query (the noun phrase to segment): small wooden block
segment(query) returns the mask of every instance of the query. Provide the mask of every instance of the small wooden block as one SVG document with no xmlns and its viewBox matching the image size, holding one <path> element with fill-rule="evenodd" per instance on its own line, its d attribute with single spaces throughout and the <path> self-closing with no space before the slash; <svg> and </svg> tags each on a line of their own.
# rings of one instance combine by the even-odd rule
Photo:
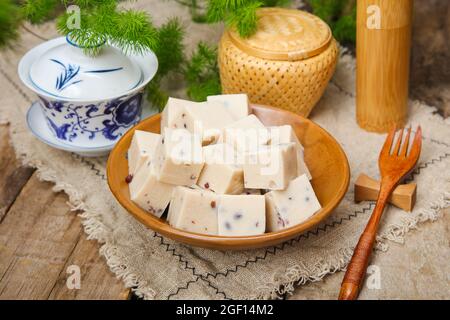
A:
<svg viewBox="0 0 450 320">
<path fill-rule="evenodd" d="M 415 204 L 416 198 L 416 189 L 417 187 L 416 183 L 410 183 L 397 186 L 393 193 L 389 199 L 389 203 L 397 207 L 406 211 L 411 212 Z M 371 178 L 364 174 L 360 174 L 355 183 L 355 202 L 358 202 L 370 200 L 376 201 L 377 199 L 380 188 L 380 182 L 376 180 Z"/>
</svg>

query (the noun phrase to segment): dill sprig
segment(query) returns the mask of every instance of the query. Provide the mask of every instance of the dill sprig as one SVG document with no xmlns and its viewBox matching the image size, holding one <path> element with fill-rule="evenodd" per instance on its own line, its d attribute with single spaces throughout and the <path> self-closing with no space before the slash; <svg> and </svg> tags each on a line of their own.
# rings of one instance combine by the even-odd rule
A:
<svg viewBox="0 0 450 320">
<path fill-rule="evenodd" d="M 57 7 L 62 3 L 58 0 L 24 0 L 21 10 L 23 15 L 30 23 L 34 24 L 38 24 L 43 22 L 47 20 L 52 17 L 55 12 Z"/>
<path fill-rule="evenodd" d="M 245 37 L 251 36 L 257 30 L 257 17 L 256 13 L 258 8 L 263 7 L 285 6 L 289 4 L 291 0 L 209 0 L 206 13 L 207 21 L 211 23 L 223 21 L 230 28 L 236 28 L 240 36 Z M 314 14 L 318 16 L 328 23 L 333 31 L 334 35 L 338 41 L 345 42 L 355 43 L 356 33 L 356 0 L 307 0 Z"/>
<path fill-rule="evenodd" d="M 21 23 L 22 18 L 20 10 L 18 6 L 11 0 L 0 1 L 0 47 L 2 47 L 11 44 L 12 41 L 18 38 L 18 28 Z"/>
<path fill-rule="evenodd" d="M 262 3 L 258 1 L 250 1 L 243 6 L 238 10 L 236 10 L 233 14 L 227 15 L 225 19 L 225 23 L 229 26 L 235 26 L 238 32 L 241 37 L 248 37 L 253 34 L 256 30 L 257 26 L 257 21 L 256 10 L 260 7 Z"/>
<path fill-rule="evenodd" d="M 63 14 L 58 18 L 57 25 L 58 31 L 63 34 L 70 34 L 71 39 L 77 42 L 80 47 L 83 47 L 86 53 L 95 55 L 99 51 L 98 43 L 105 41 L 110 44 L 114 45 L 126 53 L 132 53 L 143 54 L 147 49 L 156 50 L 158 43 L 158 36 L 156 28 L 152 24 L 150 17 L 146 12 L 133 10 L 122 10 L 117 7 L 117 1 L 109 0 L 102 1 L 86 0 L 72 1 L 80 6 L 81 24 L 81 29 L 72 29 L 68 27 L 68 20 L 70 16 L 67 12 Z M 70 2 L 65 1 L 65 6 Z"/>
<path fill-rule="evenodd" d="M 330 25 L 334 36 L 339 42 L 356 43 L 356 0 L 308 0 L 314 14 L 318 16 Z"/>
<path fill-rule="evenodd" d="M 201 4 L 198 3 L 198 0 L 174 0 L 178 3 L 185 6 L 189 7 L 190 13 L 193 21 L 199 23 L 203 23 L 207 22 L 207 18 L 205 12 L 206 7 Z"/>
<path fill-rule="evenodd" d="M 159 42 L 159 44 L 154 52 L 158 59 L 158 69 L 157 73 L 150 83 L 147 88 L 147 96 L 152 105 L 161 110 L 163 109 L 167 101 L 169 94 L 161 88 L 161 82 L 164 77 L 173 72 L 180 72 L 185 61 L 184 51 L 185 49 L 183 42 L 184 35 L 184 31 L 180 22 L 178 19 L 174 18 L 165 23 L 157 30 Z"/>
<path fill-rule="evenodd" d="M 191 58 L 186 64 L 184 70 L 184 74 L 187 86 L 187 94 L 193 101 L 205 101 L 208 95 L 215 95 L 221 93 L 221 88 L 218 65 L 217 62 L 217 48 L 209 45 L 203 42 L 199 42 L 197 47 Z"/>
<path fill-rule="evenodd" d="M 171 71 L 179 69 L 184 61 L 184 55 L 185 47 L 183 43 L 185 32 L 178 18 L 173 18 L 161 26 L 158 30 L 158 39 L 160 40 L 159 45 L 155 51 L 158 58 L 159 67 L 158 68 L 158 74 L 165 76 Z"/>
<path fill-rule="evenodd" d="M 283 6 L 289 3 L 289 0 L 209 0 L 206 15 L 208 22 L 212 23 L 224 21 L 228 28 L 236 28 L 240 36 L 245 37 L 251 36 L 257 30 L 257 15 L 256 13 L 258 8 L 263 7 Z"/>
<path fill-rule="evenodd" d="M 54 15 L 58 8 L 63 8 L 72 5 L 77 5 L 80 9 L 80 28 L 71 28 L 69 23 L 73 16 L 65 11 L 60 14 L 57 20 L 57 28 L 59 32 L 65 35 L 70 34 L 70 38 L 80 46 L 84 48 L 85 53 L 92 55 L 96 55 L 101 47 L 97 45 L 104 42 L 114 45 L 126 53 L 134 53 L 141 54 L 149 49 L 155 50 L 158 44 L 157 31 L 153 25 L 148 14 L 144 11 L 120 9 L 118 5 L 119 0 L 24 0 L 21 9 L 22 14 L 26 19 L 32 23 L 41 23 Z"/>
<path fill-rule="evenodd" d="M 236 28 L 239 33 L 242 37 L 248 37 L 256 31 L 257 25 L 257 19 L 256 12 L 257 8 L 261 7 L 263 3 L 257 0 L 211 0 L 208 2 L 207 17 L 207 21 L 211 23 L 224 21 L 228 28 Z"/>
</svg>

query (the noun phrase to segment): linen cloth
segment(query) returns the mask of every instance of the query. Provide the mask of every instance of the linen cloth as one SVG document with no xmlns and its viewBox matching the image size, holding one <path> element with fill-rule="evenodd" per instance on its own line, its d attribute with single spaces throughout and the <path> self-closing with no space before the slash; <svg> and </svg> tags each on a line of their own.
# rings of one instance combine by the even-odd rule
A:
<svg viewBox="0 0 450 320">
<path fill-rule="evenodd" d="M 24 53 L 41 42 L 57 36 L 53 22 L 39 27 L 26 26 L 19 41 L 13 49 L 0 53 L 0 121 L 10 123 L 11 139 L 18 157 L 26 164 L 37 168 L 41 179 L 55 183 L 55 191 L 66 191 L 74 209 L 83 210 L 81 215 L 87 235 L 102 244 L 100 251 L 111 270 L 140 296 L 147 299 L 174 299 L 181 298 L 202 299 L 277 298 L 293 291 L 295 285 L 302 285 L 310 281 L 318 281 L 328 274 L 343 270 L 351 257 L 352 251 L 374 207 L 373 202 L 353 203 L 353 185 L 356 177 L 363 172 L 375 178 L 379 177 L 377 157 L 386 136 L 362 131 L 355 122 L 355 67 L 354 58 L 342 52 L 335 74 L 324 95 L 309 117 L 334 136 L 346 152 L 351 170 L 351 180 L 349 190 L 342 202 L 332 215 L 318 227 L 276 247 L 238 252 L 217 251 L 186 246 L 165 238 L 146 228 L 129 215 L 115 200 L 107 186 L 105 168 L 106 158 L 87 158 L 51 148 L 37 140 L 27 129 L 25 115 L 35 96 L 22 85 L 17 75 L 17 64 Z M 389 250 L 389 241 L 404 242 L 405 234 L 422 222 L 437 219 L 441 211 L 450 205 L 450 121 L 434 114 L 434 108 L 412 101 L 410 105 L 409 123 L 415 128 L 419 123 L 423 129 L 423 150 L 418 166 L 408 180 L 418 183 L 416 207 L 412 213 L 406 213 L 391 206 L 385 212 L 379 232 L 377 248 L 382 251 Z M 129 6 L 148 10 L 156 24 L 163 23 L 168 17 L 179 16 L 187 30 L 186 48 L 191 51 L 200 39 L 214 44 L 220 37 L 222 27 L 191 23 L 187 8 L 175 2 L 159 1 L 137 1 Z M 182 96 L 182 87 L 170 87 L 175 81 L 167 85 L 174 95 Z"/>
</svg>

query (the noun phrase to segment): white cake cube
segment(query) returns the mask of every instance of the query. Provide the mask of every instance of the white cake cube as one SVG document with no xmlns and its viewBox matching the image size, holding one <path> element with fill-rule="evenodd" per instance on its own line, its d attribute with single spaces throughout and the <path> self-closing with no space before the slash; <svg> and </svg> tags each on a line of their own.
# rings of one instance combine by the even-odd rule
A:
<svg viewBox="0 0 450 320">
<path fill-rule="evenodd" d="M 225 127 L 223 133 L 223 141 L 235 147 L 238 151 L 243 153 L 251 151 L 256 149 L 260 145 L 265 145 L 269 144 L 270 140 L 270 135 L 269 131 L 255 115 L 252 114 L 235 122 Z"/>
<path fill-rule="evenodd" d="M 255 189 L 245 188 L 241 194 L 244 195 L 260 195 L 262 194 L 262 190 L 260 189 Z"/>
<path fill-rule="evenodd" d="M 297 175 L 299 176 L 303 174 L 307 175 L 310 180 L 312 177 L 308 168 L 304 160 L 304 149 L 299 140 L 293 129 L 291 125 L 282 125 L 284 126 L 270 127 L 269 130 L 270 130 L 271 144 L 276 144 L 293 142 L 296 144 L 297 160 Z"/>
<path fill-rule="evenodd" d="M 234 122 L 233 116 L 228 112 L 226 107 L 219 102 L 212 101 L 208 102 L 194 102 L 170 97 L 161 117 L 161 128 L 168 127 L 174 129 L 185 129 L 202 137 L 203 145 L 214 143 L 219 139 L 225 126 Z"/>
<path fill-rule="evenodd" d="M 241 166 L 236 165 L 236 151 L 230 145 L 221 143 L 203 147 L 203 155 L 205 163 L 204 167 L 197 182 L 200 187 L 213 191 L 219 194 L 238 194 L 242 193 L 244 186 L 243 171 Z"/>
<path fill-rule="evenodd" d="M 201 141 L 199 137 L 184 129 L 172 129 L 166 128 L 164 131 L 156 150 L 156 156 L 154 160 L 157 177 L 159 181 L 171 184 L 189 186 L 196 183 L 204 164 L 203 159 Z"/>
<path fill-rule="evenodd" d="M 186 129 L 191 132 L 194 132 L 194 121 L 187 112 L 188 109 L 192 107 L 197 105 L 197 103 L 191 101 L 169 97 L 168 101 L 161 115 L 161 132 L 164 128 L 179 129 Z"/>
<path fill-rule="evenodd" d="M 207 102 L 202 102 L 189 107 L 187 111 L 189 117 L 193 119 L 197 129 L 202 135 L 203 145 L 207 145 L 218 141 L 222 133 L 224 127 L 235 122 L 234 118 L 220 102 L 212 101 Z"/>
<path fill-rule="evenodd" d="M 291 180 L 297 176 L 297 164 L 295 144 L 293 143 L 286 144 L 282 144 L 266 146 L 260 146 L 257 151 L 248 153 L 246 160 L 243 166 L 244 174 L 244 184 L 245 188 L 250 188 L 276 190 L 281 190 L 286 188 Z"/>
<path fill-rule="evenodd" d="M 262 234 L 265 232 L 265 205 L 264 196 L 260 195 L 222 195 L 219 200 L 218 217 L 218 234 L 222 236 L 248 236 Z"/>
<path fill-rule="evenodd" d="M 288 228 L 303 222 L 309 218 L 322 208 L 306 175 L 302 175 L 291 181 L 286 190 L 276 191 L 271 191 L 265 194 L 266 206 L 267 232 L 275 232 L 283 229 Z"/>
<path fill-rule="evenodd" d="M 299 148 L 297 148 L 297 175 L 299 176 L 305 174 L 306 174 L 309 180 L 313 179 L 312 178 L 312 176 L 308 167 L 307 166 L 305 161 L 304 160 L 304 150 L 302 150 Z"/>
<path fill-rule="evenodd" d="M 129 185 L 130 195 L 131 200 L 143 209 L 152 214 L 158 217 L 161 217 L 170 201 L 172 192 L 175 186 L 158 181 L 155 174 L 153 166 L 149 160 L 139 168 Z"/>
<path fill-rule="evenodd" d="M 206 190 L 194 189 L 180 186 L 174 188 L 168 214 L 168 221 L 170 225 L 176 228 L 191 232 L 213 235 L 217 235 L 218 226 L 217 209 L 218 195 L 210 191 Z"/>
<path fill-rule="evenodd" d="M 147 131 L 135 130 L 128 152 L 128 160 L 129 174 L 134 175 L 142 164 L 151 158 L 154 154 L 158 143 L 160 138 L 159 134 L 152 133 Z"/>
<path fill-rule="evenodd" d="M 246 117 L 249 113 L 249 104 L 247 94 L 226 94 L 222 95 L 215 95 L 207 97 L 207 101 L 215 101 L 221 103 L 232 116 L 233 116 L 234 120 L 238 120 Z"/>
</svg>

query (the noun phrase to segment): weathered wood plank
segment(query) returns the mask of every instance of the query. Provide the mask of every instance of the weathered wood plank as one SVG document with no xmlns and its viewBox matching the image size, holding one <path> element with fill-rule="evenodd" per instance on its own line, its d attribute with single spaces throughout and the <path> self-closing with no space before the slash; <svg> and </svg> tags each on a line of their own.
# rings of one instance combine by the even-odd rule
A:
<svg viewBox="0 0 450 320">
<path fill-rule="evenodd" d="M 34 171 L 33 168 L 22 166 L 15 156 L 13 148 L 9 142 L 9 134 L 7 125 L 0 125 L 0 222 L 3 220 L 7 212 L 19 193 Z"/>
<path fill-rule="evenodd" d="M 53 193 L 52 184 L 39 181 L 35 173 L 19 195 L 0 226 L 0 298 L 7 299 L 46 299 L 50 292 L 68 257 L 75 247 L 80 235 L 80 226 L 75 213 L 71 212 L 66 203 L 67 199 L 63 193 Z"/>
<path fill-rule="evenodd" d="M 75 212 L 71 212 L 67 204 L 67 196 L 63 193 L 53 193 L 51 183 L 39 181 L 34 173 L 14 202 L 0 226 L 0 299 L 35 299 L 60 298 L 119 299 L 124 298 L 124 286 L 108 271 L 104 262 L 98 255 L 98 244 L 85 238 L 80 219 Z M 66 292 L 63 288 L 67 276 L 66 269 L 69 264 L 79 264 L 81 269 L 82 287 L 78 292 Z"/>
<path fill-rule="evenodd" d="M 45 299 L 49 294 L 67 258 L 74 248 L 80 236 L 80 226 L 76 222 L 76 215 L 70 211 L 66 203 L 66 198 L 63 193 L 53 193 L 51 184 L 40 182 L 34 173 L 19 195 L 0 226 L 0 298 L 7 299 Z"/>
<path fill-rule="evenodd" d="M 97 299 L 120 300 L 128 299 L 130 294 L 130 290 L 125 288 L 121 280 L 117 279 L 108 268 L 103 258 L 99 254 L 99 244 L 95 241 L 91 241 L 87 240 L 86 236 L 83 232 L 81 237 L 76 246 L 73 252 L 67 261 L 55 285 L 50 294 L 49 299 Z M 80 289 L 69 289 L 66 284 L 68 275 L 67 273 L 68 267 L 74 265 L 80 268 L 81 281 L 80 279 Z"/>
</svg>

